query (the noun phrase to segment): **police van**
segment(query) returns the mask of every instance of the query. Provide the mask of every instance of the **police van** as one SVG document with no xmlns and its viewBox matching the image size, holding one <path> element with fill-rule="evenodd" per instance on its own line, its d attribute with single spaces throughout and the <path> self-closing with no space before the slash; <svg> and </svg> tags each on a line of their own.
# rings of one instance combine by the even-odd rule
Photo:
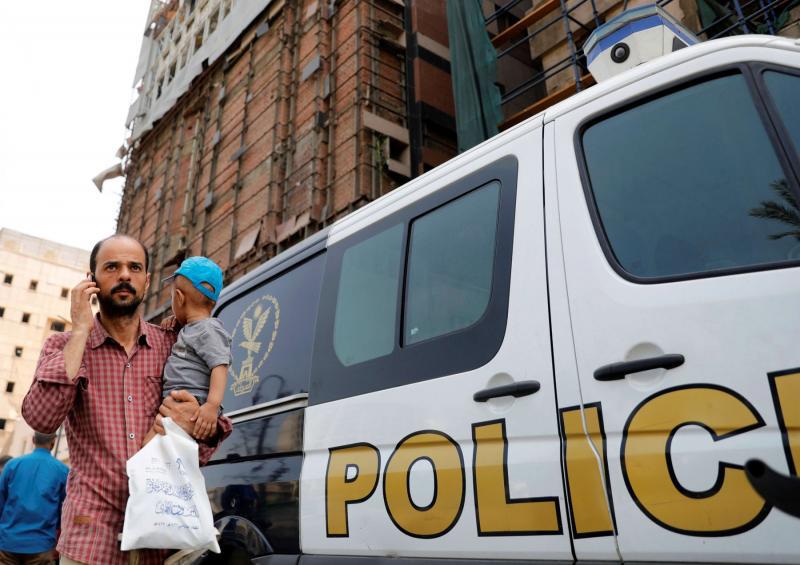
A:
<svg viewBox="0 0 800 565">
<path fill-rule="evenodd" d="M 222 561 L 281 564 L 380 563 L 482 563 L 503 561 L 800 562 L 800 488 L 796 477 L 800 459 L 800 41 L 769 36 L 742 36 L 695 44 L 657 10 L 602 29 L 585 51 L 600 76 L 616 64 L 627 68 L 406 184 L 276 257 L 227 288 L 215 312 L 233 335 L 233 361 L 224 406 L 235 428 L 204 472 L 223 547 Z M 656 39 L 669 54 L 644 62 L 650 39 L 636 36 L 654 14 L 662 19 Z"/>
</svg>

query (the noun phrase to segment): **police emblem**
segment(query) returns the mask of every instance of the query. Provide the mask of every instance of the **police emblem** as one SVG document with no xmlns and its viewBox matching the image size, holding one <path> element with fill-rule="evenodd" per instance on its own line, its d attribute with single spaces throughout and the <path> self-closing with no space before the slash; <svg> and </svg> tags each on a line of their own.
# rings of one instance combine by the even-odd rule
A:
<svg viewBox="0 0 800 565">
<path fill-rule="evenodd" d="M 234 355 L 234 366 L 229 370 L 234 381 L 230 388 L 234 395 L 238 396 L 251 392 L 260 379 L 258 373 L 266 362 L 275 344 L 280 323 L 280 308 L 278 300 L 271 295 L 265 295 L 250 303 L 238 319 L 232 335 L 232 341 L 246 352 L 246 358 L 237 364 L 237 355 Z"/>
</svg>

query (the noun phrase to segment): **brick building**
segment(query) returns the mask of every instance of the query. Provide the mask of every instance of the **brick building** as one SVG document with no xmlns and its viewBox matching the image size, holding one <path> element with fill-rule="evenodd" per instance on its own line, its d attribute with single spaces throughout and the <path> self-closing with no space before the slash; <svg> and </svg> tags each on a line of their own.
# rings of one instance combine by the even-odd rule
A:
<svg viewBox="0 0 800 565">
<path fill-rule="evenodd" d="M 125 159 L 126 182 L 117 229 L 140 238 L 151 250 L 155 282 L 171 274 L 185 256 L 203 254 L 220 263 L 229 282 L 307 236 L 455 155 L 457 147 L 452 73 L 471 74 L 470 69 L 451 68 L 446 0 L 152 0 L 136 77 L 139 96 L 129 111 L 128 124 L 132 132 Z M 626 8 L 647 3 L 637 0 L 479 0 L 486 32 L 461 44 L 473 45 L 489 37 L 496 61 L 495 81 L 501 93 L 502 130 L 593 83 L 580 48 L 590 31 Z M 704 39 L 730 34 L 759 32 L 798 36 L 799 0 L 658 0 L 661 5 Z M 169 308 L 169 291 L 154 284 L 146 300 L 146 317 L 155 319 Z"/>
<path fill-rule="evenodd" d="M 444 0 L 406 2 L 395 0 L 258 0 L 178 2 L 153 2 L 137 75 L 140 96 L 129 113 L 132 136 L 126 163 L 126 182 L 117 230 L 137 236 L 152 250 L 154 281 L 169 275 L 184 256 L 204 254 L 219 262 L 229 282 L 299 240 L 456 154 Z M 155 285 L 146 301 L 146 316 L 158 316 L 168 307 L 169 293 Z"/>
</svg>

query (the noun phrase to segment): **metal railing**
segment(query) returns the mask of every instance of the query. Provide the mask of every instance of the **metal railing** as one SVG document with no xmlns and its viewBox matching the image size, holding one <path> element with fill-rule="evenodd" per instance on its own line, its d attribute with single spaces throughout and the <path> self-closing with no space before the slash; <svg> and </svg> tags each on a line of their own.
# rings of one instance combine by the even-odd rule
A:
<svg viewBox="0 0 800 565">
<path fill-rule="evenodd" d="M 546 0 L 535 5 L 531 0 L 509 0 L 492 13 L 485 14 L 485 23 L 497 52 L 498 70 L 512 59 L 516 74 L 499 72 L 505 81 L 500 81 L 504 119 L 502 130 L 594 83 L 589 73 L 581 46 L 590 32 L 603 23 L 604 19 L 597 0 Z M 750 33 L 779 34 L 800 36 L 800 0 L 697 0 L 697 17 L 683 23 L 703 40 Z M 552 41 L 557 38 L 560 47 L 558 56 L 551 55 L 546 65 L 535 51 L 536 42 L 545 35 Z M 552 84 L 554 77 L 566 71 L 572 76 L 568 82 L 564 77 Z M 676 0 L 658 0 L 657 5 L 666 7 Z M 628 0 L 623 0 L 622 9 L 628 8 Z M 554 32 L 554 25 L 563 27 L 559 32 Z M 518 72 L 527 65 L 529 72 Z M 604 10 L 611 8 L 606 1 Z M 530 57 L 526 62 L 524 52 Z"/>
</svg>

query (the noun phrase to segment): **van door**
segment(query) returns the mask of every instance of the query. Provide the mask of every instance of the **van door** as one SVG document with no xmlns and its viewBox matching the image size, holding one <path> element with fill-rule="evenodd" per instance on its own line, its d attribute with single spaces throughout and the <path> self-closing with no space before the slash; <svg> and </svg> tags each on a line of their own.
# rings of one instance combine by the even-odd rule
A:
<svg viewBox="0 0 800 565">
<path fill-rule="evenodd" d="M 800 235 L 792 219 L 799 215 L 798 156 L 790 141 L 780 133 L 790 130 L 775 111 L 754 68 L 735 61 L 747 58 L 800 65 L 797 54 L 761 48 L 721 51 L 634 83 L 554 118 L 560 230 L 576 359 L 584 403 L 601 405 L 608 445 L 613 503 L 621 553 L 626 561 L 680 561 L 795 562 L 800 558 L 799 521 L 769 507 L 750 486 L 741 466 L 755 457 L 783 473 L 795 470 L 800 356 Z M 791 100 L 800 100 L 800 90 L 794 82 Z"/>
<path fill-rule="evenodd" d="M 566 531 L 557 417 L 549 337 L 542 212 L 541 129 L 534 129 L 520 142 L 444 166 L 445 175 L 427 175 L 394 195 L 332 228 L 305 425 L 305 455 L 301 486 L 301 539 L 303 554 L 378 555 L 483 559 L 512 558 L 573 559 Z"/>
</svg>

